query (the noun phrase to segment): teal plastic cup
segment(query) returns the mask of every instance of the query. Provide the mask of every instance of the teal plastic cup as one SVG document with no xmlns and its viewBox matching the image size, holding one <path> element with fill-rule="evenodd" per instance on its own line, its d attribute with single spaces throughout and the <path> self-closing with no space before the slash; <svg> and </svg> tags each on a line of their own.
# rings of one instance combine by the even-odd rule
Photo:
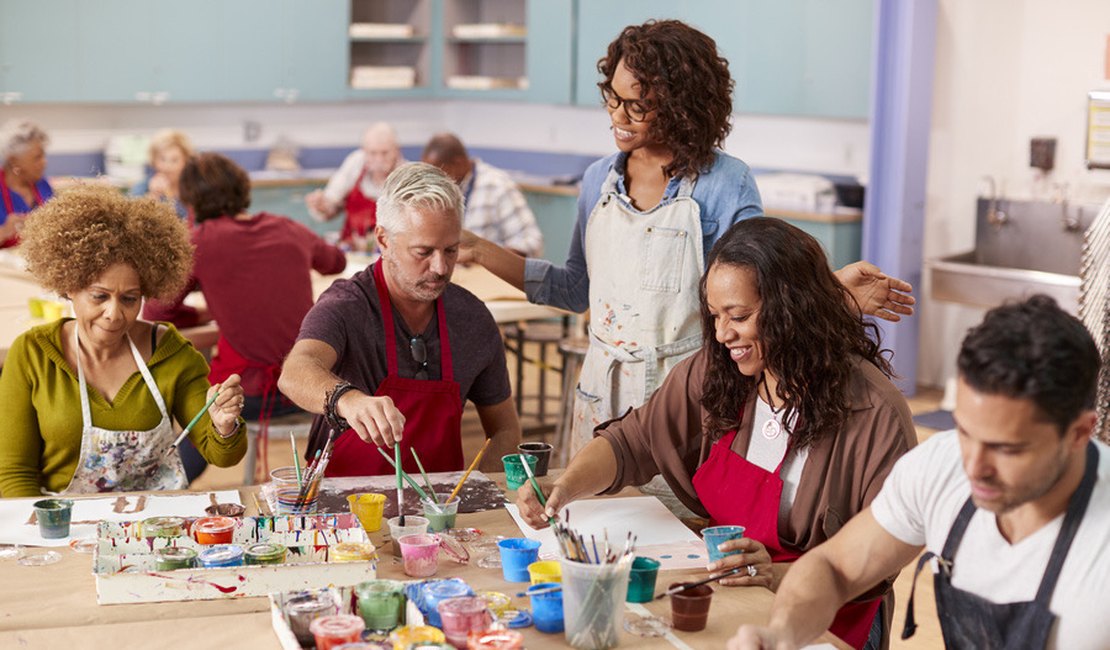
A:
<svg viewBox="0 0 1110 650">
<path fill-rule="evenodd" d="M 732 525 L 725 525 L 706 528 L 702 530 L 702 535 L 706 545 L 709 558 L 711 562 L 716 562 L 729 555 L 736 555 L 741 553 L 741 551 L 735 551 L 723 552 L 718 549 L 719 545 L 729 540 L 740 539 L 744 537 L 745 527 Z"/>
<path fill-rule="evenodd" d="M 505 469 L 507 487 L 511 490 L 517 490 L 528 481 L 528 476 L 524 469 L 521 459 L 522 454 L 510 454 L 502 457 L 502 461 Z M 538 460 L 536 456 L 523 454 L 523 457 L 528 463 L 531 470 L 534 476 Z"/>
<path fill-rule="evenodd" d="M 660 565 L 659 561 L 645 557 L 636 557 L 632 563 L 626 599 L 627 602 L 638 603 L 646 603 L 653 600 L 656 582 Z"/>
</svg>

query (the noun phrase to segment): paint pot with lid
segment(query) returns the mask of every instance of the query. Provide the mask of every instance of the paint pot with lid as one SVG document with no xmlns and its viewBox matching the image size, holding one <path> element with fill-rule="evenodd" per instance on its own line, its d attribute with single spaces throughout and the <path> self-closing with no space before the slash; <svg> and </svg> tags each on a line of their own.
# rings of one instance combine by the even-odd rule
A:
<svg viewBox="0 0 1110 650">
<path fill-rule="evenodd" d="M 468 650 L 522 650 L 524 646 L 524 639 L 522 634 L 515 630 L 487 630 L 482 632 L 473 631 L 468 634 L 467 646 Z"/>
<path fill-rule="evenodd" d="M 198 558 L 202 566 L 206 568 L 220 568 L 242 566 L 244 551 L 241 546 L 233 544 L 218 544 L 205 549 L 200 552 Z"/>
<path fill-rule="evenodd" d="M 389 639 L 395 649 L 400 648 L 407 650 L 411 648 L 439 648 L 447 641 L 443 632 L 437 628 L 426 625 L 424 626 L 406 626 L 397 628 L 389 635 Z"/>
<path fill-rule="evenodd" d="M 287 599 L 282 606 L 282 610 L 293 633 L 302 647 L 311 647 L 314 642 L 314 637 L 308 626 L 317 618 L 338 613 L 338 606 L 332 594 L 326 590 L 298 592 Z"/>
<path fill-rule="evenodd" d="M 332 650 L 341 645 L 360 641 L 365 625 L 364 621 L 358 616 L 347 614 L 333 614 L 314 619 L 309 625 L 309 629 L 315 640 L 316 650 Z"/>
<path fill-rule="evenodd" d="M 376 558 L 375 546 L 371 543 L 359 542 L 343 542 L 330 547 L 329 552 L 329 561 L 335 562 L 369 561 Z"/>
<path fill-rule="evenodd" d="M 421 578 L 433 576 L 438 569 L 438 558 L 440 543 L 440 539 L 437 535 L 425 534 L 405 535 L 397 540 L 401 548 L 404 573 L 412 577 Z"/>
<path fill-rule="evenodd" d="M 228 517 L 217 516 L 198 519 L 193 525 L 193 536 L 198 543 L 206 545 L 219 544 L 228 544 L 232 543 L 235 526 L 235 520 Z"/>
<path fill-rule="evenodd" d="M 284 564 L 287 554 L 287 547 L 281 544 L 268 542 L 259 542 L 247 546 L 244 550 L 244 557 L 246 565 L 277 565 Z"/>
<path fill-rule="evenodd" d="M 406 597 L 404 593 L 404 584 L 399 581 L 382 579 L 363 582 L 358 584 L 355 589 L 358 603 L 358 610 L 368 629 L 380 631 L 391 630 L 404 622 Z"/>
<path fill-rule="evenodd" d="M 152 517 L 142 520 L 139 525 L 139 536 L 145 538 L 170 538 L 179 537 L 185 535 L 186 527 L 186 519 L 182 517 L 172 516 L 160 516 L 158 517 Z"/>
<path fill-rule="evenodd" d="M 155 569 L 161 571 L 166 571 L 193 568 L 197 566 L 198 558 L 198 552 L 190 548 L 180 547 L 167 547 L 159 549 L 155 552 Z"/>
<path fill-rule="evenodd" d="M 441 602 L 436 606 L 442 622 L 442 628 L 449 642 L 457 648 L 463 649 L 467 648 L 467 636 L 472 631 L 482 632 L 489 629 L 493 622 L 493 618 L 484 599 L 476 596 L 451 598 Z"/>
</svg>

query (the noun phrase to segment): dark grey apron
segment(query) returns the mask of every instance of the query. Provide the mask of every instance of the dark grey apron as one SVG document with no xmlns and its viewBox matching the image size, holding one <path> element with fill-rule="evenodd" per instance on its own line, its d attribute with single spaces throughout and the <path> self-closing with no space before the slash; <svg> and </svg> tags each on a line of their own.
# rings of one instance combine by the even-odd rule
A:
<svg viewBox="0 0 1110 650">
<path fill-rule="evenodd" d="M 976 508 L 970 496 L 963 506 L 948 536 L 938 562 L 941 568 L 934 576 L 937 609 L 946 649 L 1002 649 L 1009 650 L 1045 648 L 1056 617 L 1050 610 L 1049 606 L 1061 569 L 1086 510 L 1096 482 L 1099 451 L 1091 441 L 1087 446 L 1085 472 L 1080 485 L 1069 501 L 1065 517 L 1034 600 L 1016 603 L 996 604 L 974 594 L 953 587 L 951 583 L 953 560 L 971 518 Z M 911 592 L 902 638 L 907 639 L 913 635 L 917 626 L 914 619 L 914 588 Z M 919 560 L 914 576 L 914 584 L 927 561 L 938 556 L 928 551 Z"/>
</svg>

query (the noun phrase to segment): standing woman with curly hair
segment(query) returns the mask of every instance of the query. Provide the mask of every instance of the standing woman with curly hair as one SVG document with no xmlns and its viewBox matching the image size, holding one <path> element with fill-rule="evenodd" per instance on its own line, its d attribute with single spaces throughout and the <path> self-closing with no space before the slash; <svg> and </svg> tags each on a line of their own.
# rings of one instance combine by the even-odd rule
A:
<svg viewBox="0 0 1110 650">
<path fill-rule="evenodd" d="M 648 402 L 624 418 L 604 425 L 548 491 L 546 513 L 527 487 L 517 493 L 524 519 L 534 527 L 575 499 L 642 483 L 659 473 L 683 504 L 715 525 L 745 526 L 743 538 L 722 543 L 721 551 L 739 552 L 707 566 L 714 574 L 738 567 L 746 572 L 723 580 L 723 584 L 766 586 L 774 591 L 794 560 L 829 537 L 872 501 L 897 459 L 916 444 L 916 434 L 905 399 L 890 380 L 891 367 L 881 352 L 875 325 L 861 321 L 850 294 L 829 269 L 820 243 L 799 229 L 775 218 L 752 218 L 734 225 L 714 246 L 701 287 L 700 315 L 704 338 L 700 353 L 679 363 Z M 857 649 L 885 637 L 893 604 L 891 594 L 882 619 L 875 619 L 882 595 L 889 594 L 893 576 L 842 610 L 831 630 Z"/>
<path fill-rule="evenodd" d="M 111 188 L 81 187 L 60 195 L 36 211 L 26 223 L 21 250 L 30 272 L 41 285 L 71 301 L 75 318 L 66 318 L 30 329 L 13 343 L 0 376 L 0 422 L 4 422 L 4 435 L 0 437 L 0 497 L 15 497 L 59 493 L 184 489 L 188 482 L 179 454 L 172 446 L 176 437 L 173 420 L 183 425 L 203 410 L 209 396 L 219 389 L 218 396 L 190 432 L 190 440 L 208 461 L 219 466 L 234 466 L 246 452 L 246 441 L 239 416 L 244 396 L 236 374 L 217 386 L 209 386 L 205 359 L 172 327 L 138 320 L 144 297 L 173 298 L 188 279 L 193 259 L 187 229 L 168 205 L 152 199 L 127 199 Z"/>
<path fill-rule="evenodd" d="M 565 268 L 543 260 L 525 259 L 473 235 L 464 236 L 462 261 L 474 261 L 526 292 L 530 301 L 578 312 L 590 309 L 590 343 L 576 391 L 571 446 L 574 452 L 589 442 L 596 426 L 645 402 L 676 364 L 699 348 L 701 341 L 698 320 L 698 280 L 705 268 L 707 252 L 734 222 L 762 214 L 761 199 L 747 164 L 719 150 L 731 127 L 733 81 L 713 39 L 680 21 L 662 20 L 626 27 L 597 64 L 603 80 L 598 84 L 618 152 L 592 164 L 585 173 L 580 190 L 577 220 Z M 897 313 L 911 312 L 890 289 L 909 290 L 908 284 L 882 276 L 874 266 L 861 263 L 842 270 L 842 280 L 851 287 L 867 312 L 897 320 Z"/>
</svg>

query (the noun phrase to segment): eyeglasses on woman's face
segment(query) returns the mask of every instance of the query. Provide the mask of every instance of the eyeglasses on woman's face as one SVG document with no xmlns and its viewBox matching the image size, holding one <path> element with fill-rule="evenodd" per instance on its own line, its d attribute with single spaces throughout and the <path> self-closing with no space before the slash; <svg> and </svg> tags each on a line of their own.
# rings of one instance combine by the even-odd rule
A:
<svg viewBox="0 0 1110 650">
<path fill-rule="evenodd" d="M 428 369 L 427 350 L 425 342 L 420 336 L 414 336 L 409 340 L 410 350 L 413 360 L 420 365 L 414 377 L 419 380 L 428 380 Z"/>
<path fill-rule="evenodd" d="M 620 97 L 612 88 L 602 88 L 602 95 L 603 103 L 610 112 L 614 112 L 623 106 L 626 115 L 630 121 L 638 123 L 643 122 L 648 118 L 649 114 L 655 110 L 653 102 L 643 99 L 628 99 Z"/>
</svg>

